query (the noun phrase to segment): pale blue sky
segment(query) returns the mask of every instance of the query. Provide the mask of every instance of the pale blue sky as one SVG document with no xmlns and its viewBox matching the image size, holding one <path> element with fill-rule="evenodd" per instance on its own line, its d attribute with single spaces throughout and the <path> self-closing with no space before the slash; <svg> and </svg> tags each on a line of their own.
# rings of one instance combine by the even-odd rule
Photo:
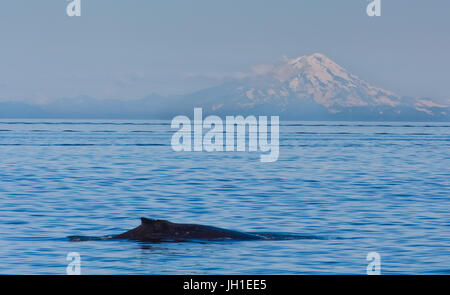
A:
<svg viewBox="0 0 450 295">
<path fill-rule="evenodd" d="M 249 71 L 252 66 L 279 62 L 282 56 L 294 57 L 317 52 L 321 52 L 362 78 L 377 86 L 391 90 L 401 95 L 426 96 L 442 99 L 450 98 L 450 0 L 382 0 L 382 17 L 369 18 L 365 12 L 368 0 L 271 0 L 151 0 L 82 0 L 82 17 L 69 18 L 65 13 L 67 0 L 2 0 L 0 8 L 0 100 L 18 99 L 27 101 L 86 95 L 102 98 L 139 98 L 151 93 L 167 94 L 188 92 L 218 83 L 225 77 Z"/>
</svg>

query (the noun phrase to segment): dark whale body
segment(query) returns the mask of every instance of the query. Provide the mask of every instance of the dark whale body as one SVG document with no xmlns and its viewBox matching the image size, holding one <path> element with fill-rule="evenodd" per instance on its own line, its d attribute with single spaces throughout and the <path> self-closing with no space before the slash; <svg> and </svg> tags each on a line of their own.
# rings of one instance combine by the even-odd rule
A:
<svg viewBox="0 0 450 295">
<path fill-rule="evenodd" d="M 213 241 L 234 240 L 238 241 L 257 240 L 275 240 L 298 239 L 315 239 L 318 237 L 309 236 L 287 235 L 283 235 L 271 233 L 247 233 L 210 226 L 194 224 L 182 224 L 174 223 L 164 220 L 160 220 L 141 218 L 141 224 L 137 227 L 121 234 L 112 236 L 98 237 L 93 237 L 73 236 L 69 237 L 71 241 L 107 240 L 116 239 L 124 239 L 142 242 L 156 243 L 171 242 L 204 241 Z"/>
<path fill-rule="evenodd" d="M 131 230 L 113 237 L 113 239 L 126 239 L 147 242 L 174 241 L 201 240 L 219 240 L 223 239 L 246 240 L 252 240 L 259 239 L 259 237 L 255 235 L 209 226 L 193 224 L 182 224 L 174 223 L 164 220 L 154 220 L 145 218 L 141 218 L 141 225 Z"/>
</svg>

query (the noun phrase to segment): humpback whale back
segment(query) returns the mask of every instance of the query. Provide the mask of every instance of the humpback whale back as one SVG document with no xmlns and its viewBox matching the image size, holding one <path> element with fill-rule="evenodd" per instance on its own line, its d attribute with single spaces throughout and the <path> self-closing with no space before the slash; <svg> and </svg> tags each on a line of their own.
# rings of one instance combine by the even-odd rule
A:
<svg viewBox="0 0 450 295">
<path fill-rule="evenodd" d="M 194 224 L 185 224 L 173 223 L 165 220 L 153 219 L 149 219 L 142 217 L 140 226 L 118 235 L 98 237 L 76 236 L 69 236 L 70 241 L 89 241 L 100 240 L 123 239 L 145 242 L 155 243 L 170 242 L 205 241 L 219 241 L 230 240 L 234 241 L 257 240 L 279 240 L 302 239 L 321 239 L 320 237 L 310 236 L 303 236 L 292 234 L 266 233 L 247 233 L 231 230 L 210 226 Z"/>
<path fill-rule="evenodd" d="M 126 239 L 147 242 L 185 241 L 192 240 L 226 240 L 230 239 L 237 240 L 251 240 L 262 239 L 259 236 L 251 234 L 209 226 L 194 224 L 182 224 L 174 223 L 164 220 L 142 218 L 141 219 L 141 224 L 137 227 L 131 230 L 113 237 L 113 239 Z"/>
</svg>

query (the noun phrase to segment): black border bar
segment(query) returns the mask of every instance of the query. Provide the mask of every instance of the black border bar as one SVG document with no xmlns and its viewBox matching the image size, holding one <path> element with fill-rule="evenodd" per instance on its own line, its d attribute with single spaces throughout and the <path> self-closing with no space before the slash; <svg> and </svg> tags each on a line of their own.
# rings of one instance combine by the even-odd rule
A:
<svg viewBox="0 0 450 295">
<path fill-rule="evenodd" d="M 166 294 L 164 293 L 155 293 L 156 289 L 171 294 L 201 295 L 208 294 L 259 294 L 263 295 L 270 294 L 286 294 L 282 291 L 290 290 L 298 294 L 329 290 L 357 290 L 361 291 L 365 290 L 387 292 L 386 288 L 394 286 L 404 290 L 416 290 L 420 287 L 438 287 L 441 283 L 445 291 L 450 284 L 450 276 L 373 276 L 351 275 L 326 276 L 296 275 L 251 275 L 247 276 L 233 275 L 222 275 L 218 276 L 212 275 L 160 275 L 138 276 L 133 275 L 117 276 L 33 276 L 7 276 L 0 276 L 0 283 L 4 287 L 9 285 L 15 291 L 24 288 L 51 289 L 55 287 L 69 290 L 82 292 L 103 291 L 107 288 L 130 295 L 130 292 L 137 292 L 147 294 Z M 214 292 L 209 288 L 212 284 L 203 284 L 204 288 L 200 289 L 192 288 L 196 282 L 211 282 L 216 284 Z M 230 282 L 234 283 L 233 288 L 229 290 Z M 186 289 L 187 285 L 191 288 Z"/>
</svg>

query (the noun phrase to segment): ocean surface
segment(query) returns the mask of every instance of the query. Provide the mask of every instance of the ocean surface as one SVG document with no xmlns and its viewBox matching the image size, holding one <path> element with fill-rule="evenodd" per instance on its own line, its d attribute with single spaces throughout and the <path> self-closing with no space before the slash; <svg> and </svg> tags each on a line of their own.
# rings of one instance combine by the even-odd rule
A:
<svg viewBox="0 0 450 295">
<path fill-rule="evenodd" d="M 174 152 L 169 144 L 173 132 L 168 121 L 27 120 L 0 120 L 0 274 L 66 274 L 68 252 L 78 252 L 81 256 L 81 274 L 366 274 L 368 252 L 378 252 L 381 257 L 381 274 L 450 274 L 450 123 L 286 122 L 282 122 L 280 128 L 280 156 L 276 163 L 260 163 L 260 152 Z M 301 240 L 147 244 L 121 240 L 69 242 L 68 235 L 100 236 L 119 233 L 139 225 L 141 216 L 185 223 L 199 223 L 243 231 L 286 233 L 320 237 Z"/>
</svg>

